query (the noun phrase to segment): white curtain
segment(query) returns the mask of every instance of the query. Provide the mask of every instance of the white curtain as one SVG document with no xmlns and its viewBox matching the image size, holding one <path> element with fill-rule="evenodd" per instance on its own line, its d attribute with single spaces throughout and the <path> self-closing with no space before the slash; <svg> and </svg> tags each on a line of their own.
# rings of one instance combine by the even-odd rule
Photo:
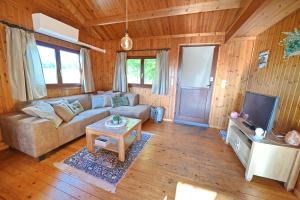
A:
<svg viewBox="0 0 300 200">
<path fill-rule="evenodd" d="M 35 39 L 33 34 L 17 28 L 6 27 L 6 35 L 7 55 L 8 73 L 13 95 L 14 100 L 19 101 L 26 101 L 30 100 L 37 99 L 47 96 L 47 91 L 40 58 Z"/>
<path fill-rule="evenodd" d="M 114 91 L 127 92 L 128 90 L 127 78 L 126 73 L 126 65 L 127 53 L 123 52 L 119 52 L 118 54 L 117 52 L 115 67 L 114 75 L 113 88 Z"/>
<path fill-rule="evenodd" d="M 81 48 L 80 51 L 80 62 L 82 73 L 82 92 L 87 93 L 94 92 L 95 90 L 94 82 L 93 78 L 92 69 L 91 63 L 90 54 L 89 50 L 85 48 Z"/>
<path fill-rule="evenodd" d="M 156 59 L 156 64 L 155 75 L 154 80 L 152 86 L 152 93 L 154 94 L 163 95 L 167 95 L 169 86 L 169 51 L 165 50 L 161 50 L 157 52 Z"/>
</svg>

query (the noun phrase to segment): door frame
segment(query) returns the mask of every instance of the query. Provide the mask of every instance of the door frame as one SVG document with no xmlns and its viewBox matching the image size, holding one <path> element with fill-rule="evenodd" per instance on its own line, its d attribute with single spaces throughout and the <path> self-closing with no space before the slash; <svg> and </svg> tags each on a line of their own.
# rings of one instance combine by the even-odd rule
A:
<svg viewBox="0 0 300 200">
<path fill-rule="evenodd" d="M 199 44 L 195 45 L 180 45 L 179 50 L 178 66 L 177 73 L 176 91 L 175 98 L 175 104 L 174 121 L 175 123 L 179 123 L 183 124 L 192 125 L 196 126 L 209 127 L 210 119 L 212 104 L 213 91 L 214 89 L 216 77 L 215 78 L 216 73 L 219 50 L 220 44 Z M 179 109 L 179 103 L 178 103 L 180 92 L 179 86 L 180 86 L 183 65 L 182 61 L 183 49 L 185 47 L 204 47 L 206 46 L 215 46 L 213 57 L 212 68 L 211 72 L 210 77 L 213 76 L 214 78 L 212 85 L 210 86 L 211 90 L 210 97 L 209 95 L 210 101 L 210 105 L 208 105 L 209 109 L 208 124 L 204 123 L 188 121 L 184 120 L 176 119 L 176 115 Z"/>
</svg>

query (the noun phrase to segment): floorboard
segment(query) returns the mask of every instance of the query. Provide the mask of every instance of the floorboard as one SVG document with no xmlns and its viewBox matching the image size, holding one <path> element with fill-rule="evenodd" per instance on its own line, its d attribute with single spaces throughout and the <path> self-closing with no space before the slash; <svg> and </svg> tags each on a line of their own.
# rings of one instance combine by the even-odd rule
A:
<svg viewBox="0 0 300 200">
<path fill-rule="evenodd" d="M 151 132 L 153 136 L 149 143 L 147 144 L 124 178 L 118 186 L 115 194 L 107 192 L 66 174 L 60 171 L 53 166 L 53 162 L 59 162 L 82 148 L 85 144 L 85 138 L 83 137 L 76 140 L 49 154 L 45 160 L 38 162 L 26 155 L 15 150 L 10 149 L 0 152 L 0 200 L 5 199 L 75 199 L 106 200 L 110 199 L 115 200 L 172 200 L 179 196 L 178 191 L 181 191 L 181 183 L 190 186 L 198 190 L 208 191 L 215 194 L 217 199 L 244 199 L 259 200 L 263 199 L 272 200 L 297 200 L 293 193 L 285 191 L 282 183 L 275 181 L 258 177 L 254 177 L 253 181 L 249 182 L 245 181 L 244 176 L 245 170 L 231 148 L 225 144 L 218 134 L 218 130 L 209 128 L 207 129 L 196 127 L 180 125 L 169 122 L 165 122 L 158 125 L 151 122 L 148 122 L 143 125 L 143 131 Z"/>
</svg>

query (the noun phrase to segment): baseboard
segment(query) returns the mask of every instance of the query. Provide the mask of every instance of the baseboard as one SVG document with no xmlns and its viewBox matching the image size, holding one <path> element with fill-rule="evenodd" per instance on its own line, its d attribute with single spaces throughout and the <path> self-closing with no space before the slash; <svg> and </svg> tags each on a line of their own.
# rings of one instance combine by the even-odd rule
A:
<svg viewBox="0 0 300 200">
<path fill-rule="evenodd" d="M 300 198 L 300 191 L 296 189 L 294 189 L 294 193 L 299 200 Z"/>
<path fill-rule="evenodd" d="M 9 146 L 2 142 L 0 142 L 0 151 L 7 149 L 8 149 Z"/>
<path fill-rule="evenodd" d="M 174 120 L 175 123 L 188 125 L 195 126 L 203 127 L 208 128 L 209 126 L 209 125 L 205 123 L 191 122 L 183 120 Z"/>
</svg>

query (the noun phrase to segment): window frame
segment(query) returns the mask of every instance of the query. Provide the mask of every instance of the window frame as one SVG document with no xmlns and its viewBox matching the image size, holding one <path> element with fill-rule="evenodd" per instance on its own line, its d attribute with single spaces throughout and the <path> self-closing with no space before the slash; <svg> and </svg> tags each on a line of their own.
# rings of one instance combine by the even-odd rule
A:
<svg viewBox="0 0 300 200">
<path fill-rule="evenodd" d="M 81 82 L 79 83 L 64 83 L 62 82 L 61 65 L 61 61 L 60 50 L 61 50 L 72 53 L 80 54 L 80 51 L 78 50 L 68 48 L 40 41 L 36 41 L 36 43 L 37 45 L 46 47 L 54 49 L 55 53 L 56 64 L 57 72 L 56 70 L 57 78 L 57 83 L 55 84 L 47 84 L 46 82 L 46 87 L 52 89 L 50 88 L 55 88 L 72 87 L 81 87 Z M 79 70 L 80 76 L 81 78 L 82 71 L 81 67 Z M 80 66 L 80 62 L 78 59 L 79 64 Z"/>
<path fill-rule="evenodd" d="M 141 63 L 140 78 L 140 84 L 132 83 L 128 83 L 129 88 L 130 87 L 134 87 L 151 88 L 152 86 L 152 84 L 144 84 L 144 60 L 147 59 L 156 59 L 156 57 L 154 56 L 127 56 L 126 63 L 126 77 L 127 75 L 127 60 L 130 59 L 141 59 Z"/>
</svg>

